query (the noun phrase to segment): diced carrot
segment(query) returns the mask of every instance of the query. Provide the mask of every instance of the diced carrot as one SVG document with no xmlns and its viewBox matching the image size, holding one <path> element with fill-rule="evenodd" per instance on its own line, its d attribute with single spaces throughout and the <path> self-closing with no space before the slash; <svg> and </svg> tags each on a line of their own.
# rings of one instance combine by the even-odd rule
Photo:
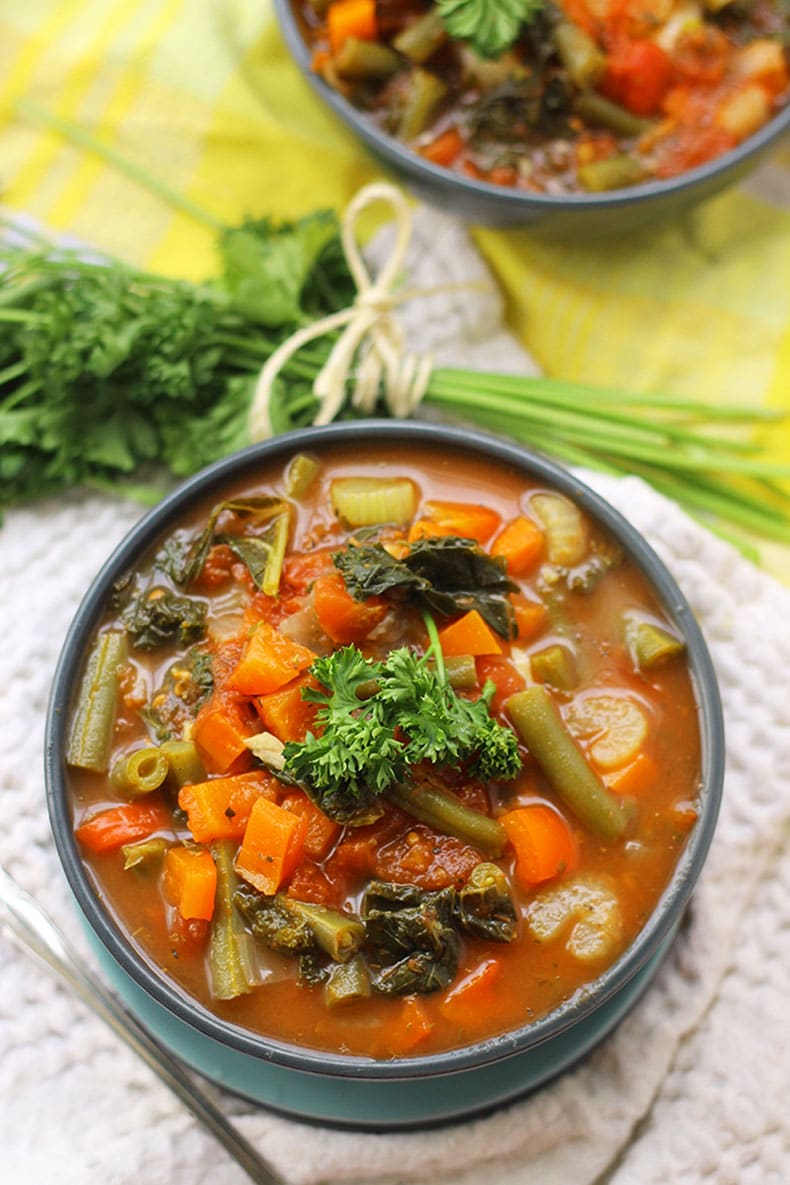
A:
<svg viewBox="0 0 790 1185">
<path fill-rule="evenodd" d="M 451 526 L 442 524 L 425 518 L 421 518 L 416 520 L 411 526 L 408 533 L 408 540 L 412 543 L 421 539 L 453 536 L 455 533 Z"/>
<path fill-rule="evenodd" d="M 402 1000 L 398 1027 L 400 1052 L 407 1052 L 415 1047 L 427 1038 L 435 1026 L 433 1022 L 428 1015 L 424 1003 L 419 996 L 407 996 Z"/>
<path fill-rule="evenodd" d="M 235 865 L 237 872 L 255 888 L 267 895 L 275 894 L 289 879 L 302 859 L 307 828 L 307 821 L 293 812 L 279 806 L 264 797 L 259 797 L 253 805 Z"/>
<path fill-rule="evenodd" d="M 450 534 L 463 538 L 472 538 L 482 545 L 488 542 L 501 523 L 501 516 L 495 510 L 479 504 L 444 501 L 428 501 L 422 507 L 422 517 L 447 529 Z"/>
<path fill-rule="evenodd" d="M 495 986 L 501 972 L 501 963 L 496 957 L 488 957 L 456 982 L 448 992 L 440 1007 L 442 1014 L 458 1026 L 469 1024 L 475 1016 L 496 1012 Z"/>
<path fill-rule="evenodd" d="M 282 741 L 303 741 L 308 730 L 313 728 L 318 705 L 303 699 L 302 692 L 305 687 L 318 687 L 317 681 L 310 674 L 304 674 L 280 690 L 255 699 L 255 705 L 266 729 Z"/>
<path fill-rule="evenodd" d="M 305 819 L 307 826 L 304 843 L 305 854 L 316 862 L 326 857 L 341 833 L 341 826 L 332 820 L 301 790 L 295 790 L 284 797 L 281 804 L 284 809 L 292 811 L 299 816 Z"/>
<path fill-rule="evenodd" d="M 622 104 L 635 114 L 648 117 L 657 113 L 672 81 L 673 71 L 672 60 L 666 51 L 655 41 L 646 38 L 635 40 L 624 39 L 613 46 L 608 55 L 607 72 L 600 88 L 606 96 Z"/>
<path fill-rule="evenodd" d="M 654 785 L 659 775 L 659 771 L 655 761 L 644 752 L 640 752 L 631 763 L 607 776 L 605 780 L 608 787 L 620 795 L 637 795 L 645 791 Z"/>
<path fill-rule="evenodd" d="M 115 851 L 125 844 L 144 839 L 158 831 L 172 828 L 172 819 L 165 806 L 158 800 L 151 802 L 150 797 L 145 800 L 121 805 L 103 810 L 94 815 L 75 830 L 75 836 L 79 843 L 94 853 Z"/>
<path fill-rule="evenodd" d="M 229 686 L 247 695 L 255 696 L 267 694 L 280 689 L 311 665 L 316 656 L 313 651 L 283 635 L 267 622 L 262 621 L 254 628 L 246 642 L 242 657 L 230 676 Z"/>
<path fill-rule="evenodd" d="M 457 128 L 451 127 L 433 140 L 427 145 L 420 149 L 420 154 L 432 163 L 447 167 L 451 165 L 460 154 L 464 146 L 464 140 Z"/>
<path fill-rule="evenodd" d="M 536 885 L 572 871 L 577 867 L 579 857 L 577 841 L 567 822 L 548 805 L 537 803 L 515 809 L 499 817 L 517 857 L 515 874 L 520 884 L 528 890 Z"/>
<path fill-rule="evenodd" d="M 518 179 L 519 174 L 515 167 L 506 165 L 499 165 L 489 170 L 487 174 L 486 179 L 489 183 L 507 187 L 515 185 Z"/>
<path fill-rule="evenodd" d="M 247 705 L 234 696 L 216 694 L 199 711 L 193 726 L 192 737 L 203 759 L 208 771 L 226 775 L 229 771 L 241 772 L 241 766 L 250 764 L 251 758 L 245 742 L 255 731 L 254 723 L 248 712 Z"/>
<path fill-rule="evenodd" d="M 524 689 L 526 685 L 526 680 L 509 659 L 496 656 L 480 656 L 476 661 L 476 667 L 478 680 L 482 686 L 489 679 L 496 685 L 496 691 L 490 705 L 493 711 L 500 711 L 508 698 L 515 693 Z"/>
<path fill-rule="evenodd" d="M 519 641 L 526 641 L 536 636 L 547 622 L 548 618 L 548 611 L 543 603 L 532 601 L 522 594 L 512 594 L 511 601 L 515 615 Z"/>
<path fill-rule="evenodd" d="M 333 55 L 337 55 L 346 40 L 351 37 L 367 40 L 376 40 L 378 33 L 375 0 L 337 0 L 329 6 L 327 13 L 327 23 L 330 45 Z"/>
<path fill-rule="evenodd" d="M 164 874 L 164 893 L 168 902 L 177 908 L 182 918 L 186 920 L 195 919 L 209 921 L 213 916 L 216 892 L 217 876 L 216 866 L 209 850 L 205 848 L 193 849 L 181 846 L 170 848 L 165 855 Z"/>
<path fill-rule="evenodd" d="M 321 628 L 336 643 L 347 644 L 361 641 L 382 621 L 387 612 L 386 602 L 381 597 L 371 597 L 363 601 L 357 601 L 347 591 L 341 573 L 335 572 L 319 576 L 314 583 L 314 608 Z"/>
<path fill-rule="evenodd" d="M 495 539 L 491 547 L 492 556 L 505 558 L 508 572 L 512 576 L 523 576 L 532 569 L 542 554 L 545 542 L 543 530 L 531 519 L 523 515 L 515 518 L 507 523 Z"/>
<path fill-rule="evenodd" d="M 258 798 L 262 796 L 275 800 L 278 794 L 277 781 L 264 771 L 256 770 L 234 776 L 215 778 L 182 787 L 178 795 L 178 806 L 187 814 L 187 824 L 195 842 L 206 843 L 221 839 L 241 839 L 245 831 L 253 805 Z"/>
<path fill-rule="evenodd" d="M 502 654 L 502 647 L 493 632 L 477 610 L 473 609 L 438 633 L 443 655 L 448 656 L 471 655 L 473 656 Z"/>
</svg>

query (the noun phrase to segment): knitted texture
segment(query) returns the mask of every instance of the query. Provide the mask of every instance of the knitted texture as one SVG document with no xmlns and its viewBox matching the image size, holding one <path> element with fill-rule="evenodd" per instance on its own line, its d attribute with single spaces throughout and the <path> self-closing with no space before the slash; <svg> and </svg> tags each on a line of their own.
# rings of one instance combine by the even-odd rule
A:
<svg viewBox="0 0 790 1185">
<path fill-rule="evenodd" d="M 790 761 L 790 711 L 787 700 L 790 593 L 635 478 L 615 479 L 589 473 L 581 475 L 646 535 L 677 578 L 704 630 L 722 687 L 728 750 L 723 808 L 708 861 L 693 897 L 686 923 L 647 993 L 607 1041 L 577 1067 L 529 1097 L 480 1120 L 420 1133 L 369 1135 L 298 1124 L 217 1092 L 223 1106 L 293 1185 L 373 1185 L 593 1185 L 602 1175 L 613 1185 L 784 1185 L 790 1154 L 786 1102 L 790 1078 L 786 1048 L 786 1003 L 790 989 L 790 803 L 785 784 Z M 4 1180 L 24 1180 L 27 1185 L 159 1185 L 240 1185 L 245 1179 L 150 1072 L 85 1008 L 0 937 L 0 1138 Z M 9 513 L 0 532 L 0 609 L 4 626 L 0 688 L 0 791 L 3 805 L 0 862 L 42 902 L 90 962 L 49 834 L 42 783 L 43 720 L 54 667 L 66 630 L 91 577 L 142 511 L 126 501 L 75 494 Z M 530 363 L 494 320 L 476 345 L 457 318 L 491 314 L 466 307 L 446 320 L 448 332 L 467 339 L 464 347 L 435 333 L 429 348 L 480 368 L 530 369 Z M 420 216 L 416 246 L 439 240 L 433 218 Z M 433 273 L 442 280 L 449 273 L 439 258 Z M 471 250 L 467 241 L 453 239 L 452 251 Z"/>
</svg>

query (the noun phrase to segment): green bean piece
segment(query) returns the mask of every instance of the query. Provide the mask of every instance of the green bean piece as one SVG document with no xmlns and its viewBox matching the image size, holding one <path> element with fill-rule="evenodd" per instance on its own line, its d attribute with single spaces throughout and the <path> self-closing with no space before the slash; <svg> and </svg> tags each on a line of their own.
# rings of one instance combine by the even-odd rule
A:
<svg viewBox="0 0 790 1185">
<path fill-rule="evenodd" d="M 607 57 L 592 38 L 578 26 L 570 22 L 562 21 L 553 29 L 553 37 L 558 54 L 573 83 L 580 88 L 585 89 L 595 85 L 605 74 L 607 67 Z"/>
<path fill-rule="evenodd" d="M 603 838 L 613 840 L 619 839 L 627 828 L 633 812 L 628 804 L 609 791 L 588 763 L 568 731 L 550 694 L 543 685 L 535 684 L 510 697 L 504 706 L 518 733 L 561 800 L 587 828 Z"/>
<path fill-rule="evenodd" d="M 287 496 L 296 500 L 302 499 L 309 491 L 319 471 L 320 466 L 316 459 L 306 454 L 300 453 L 295 456 L 288 465 L 285 477 L 285 489 Z"/>
<path fill-rule="evenodd" d="M 548 684 L 562 690 L 568 690 L 575 686 L 577 678 L 575 655 L 568 647 L 558 643 L 554 643 L 530 655 L 530 670 L 532 677 L 536 682 Z"/>
<path fill-rule="evenodd" d="M 306 920 L 319 946 L 336 962 L 345 963 L 355 955 L 362 943 L 365 932 L 363 924 L 356 919 L 339 911 L 315 904 L 292 899 L 284 898 L 282 903 L 292 912 Z"/>
<path fill-rule="evenodd" d="M 334 64 L 338 74 L 345 79 L 360 80 L 383 79 L 393 74 L 401 67 L 401 60 L 391 47 L 376 42 L 354 37 L 348 37 L 334 58 Z"/>
<path fill-rule="evenodd" d="M 619 154 L 608 158 L 591 161 L 579 166 L 577 172 L 577 177 L 582 188 L 589 192 L 601 192 L 630 187 L 647 177 L 646 170 L 636 158 L 626 154 Z"/>
<path fill-rule="evenodd" d="M 455 690 L 469 690 L 478 686 L 478 680 L 476 666 L 474 657 L 470 655 L 446 656 L 444 662 L 447 683 Z"/>
<path fill-rule="evenodd" d="M 217 871 L 217 885 L 214 914 L 211 923 L 209 943 L 209 977 L 214 997 L 221 1000 L 232 999 L 250 992 L 256 983 L 255 965 L 252 940 L 233 901 L 233 896 L 239 882 L 233 864 L 237 845 L 231 840 L 213 842 L 210 847 Z"/>
<path fill-rule="evenodd" d="M 412 73 L 406 101 L 400 117 L 398 132 L 399 137 L 408 141 L 413 140 L 429 126 L 439 106 L 447 93 L 448 86 L 436 75 L 417 67 Z"/>
<path fill-rule="evenodd" d="M 393 803 L 412 816 L 441 833 L 452 835 L 487 855 L 498 856 L 503 853 L 506 843 L 506 834 L 501 824 L 493 818 L 466 806 L 433 786 L 409 786 L 402 784 L 388 788 L 386 795 Z"/>
<path fill-rule="evenodd" d="M 112 767 L 109 780 L 118 792 L 128 797 L 135 798 L 152 792 L 162 786 L 169 772 L 168 759 L 161 749 L 155 746 L 147 746 L 120 758 Z"/>
<path fill-rule="evenodd" d="M 118 693 L 118 669 L 126 662 L 128 655 L 128 639 L 124 631 L 108 631 L 99 636 L 89 656 L 70 730 L 66 756 L 67 763 L 73 767 L 100 773 L 107 772 L 110 746 L 115 722 Z"/>
<path fill-rule="evenodd" d="M 401 31 L 394 39 L 392 44 L 396 50 L 418 65 L 422 65 L 440 48 L 448 41 L 447 29 L 437 7 L 433 6 L 422 16 Z"/>
<path fill-rule="evenodd" d="M 153 837 L 144 840 L 122 846 L 121 850 L 124 858 L 124 871 L 142 866 L 148 867 L 155 862 L 159 862 L 172 843 L 161 837 Z"/>
<path fill-rule="evenodd" d="M 685 653 L 685 643 L 667 630 L 650 621 L 642 619 L 630 619 L 626 626 L 626 642 L 634 665 L 641 671 L 648 671 L 662 666 Z"/>
<path fill-rule="evenodd" d="M 619 135 L 632 136 L 639 136 L 651 125 L 651 121 L 638 116 L 619 104 L 593 91 L 583 91 L 574 100 L 574 112 L 587 123 L 604 127 Z"/>
<path fill-rule="evenodd" d="M 366 964 L 359 954 L 346 963 L 334 965 L 324 989 L 324 999 L 327 1006 L 333 1008 L 344 1006 L 370 997 L 371 993 L 370 977 Z"/>
<path fill-rule="evenodd" d="M 195 784 L 206 779 L 206 772 L 201 758 L 194 742 L 185 740 L 169 740 L 163 742 L 160 747 L 168 762 L 168 774 L 165 782 L 166 788 L 177 792 L 182 786 Z"/>
</svg>

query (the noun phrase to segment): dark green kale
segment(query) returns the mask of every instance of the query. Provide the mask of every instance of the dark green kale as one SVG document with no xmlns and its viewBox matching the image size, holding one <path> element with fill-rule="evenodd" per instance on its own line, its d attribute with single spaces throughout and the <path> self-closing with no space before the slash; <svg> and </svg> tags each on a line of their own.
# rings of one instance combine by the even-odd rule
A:
<svg viewBox="0 0 790 1185">
<path fill-rule="evenodd" d="M 318 948 L 313 930 L 304 918 L 289 909 L 280 896 L 268 896 L 260 893 L 244 883 L 236 889 L 233 896 L 233 902 L 255 937 L 271 949 L 283 953 L 297 954 L 316 953 Z"/>
<path fill-rule="evenodd" d="M 511 942 L 516 934 L 517 916 L 507 877 L 499 866 L 490 862 L 480 862 L 473 870 L 464 886 L 458 891 L 456 905 L 456 916 L 459 924 L 464 931 L 479 938 L 502 942 Z"/>
<path fill-rule="evenodd" d="M 343 575 L 346 588 L 355 599 L 361 601 L 375 595 L 411 601 L 438 617 L 452 617 L 476 609 L 495 632 L 509 640 L 517 635 L 516 617 L 508 594 L 518 591 L 517 585 L 508 579 L 504 560 L 486 555 L 474 540 L 451 537 L 439 537 L 415 541 L 405 559 L 397 560 L 380 544 L 351 547 L 333 556 L 335 565 Z"/>
<path fill-rule="evenodd" d="M 366 950 L 374 969 L 371 981 L 373 989 L 381 994 L 398 995 L 415 993 L 426 994 L 446 987 L 454 978 L 458 970 L 460 943 L 453 921 L 456 890 L 449 888 L 434 892 L 422 891 L 415 886 L 372 882 L 365 895 L 361 909 L 366 931 Z"/>
<path fill-rule="evenodd" d="M 156 586 L 141 594 L 131 601 L 123 615 L 123 622 L 134 646 L 143 650 L 152 650 L 174 641 L 184 647 L 202 637 L 205 632 L 207 607 L 205 602 L 176 594 L 164 587 Z"/>
<path fill-rule="evenodd" d="M 214 684 L 211 655 L 208 651 L 195 647 L 169 668 L 161 685 L 140 713 L 156 740 L 160 742 L 181 737 L 184 725 L 195 717 L 200 708 L 210 697 Z"/>
</svg>

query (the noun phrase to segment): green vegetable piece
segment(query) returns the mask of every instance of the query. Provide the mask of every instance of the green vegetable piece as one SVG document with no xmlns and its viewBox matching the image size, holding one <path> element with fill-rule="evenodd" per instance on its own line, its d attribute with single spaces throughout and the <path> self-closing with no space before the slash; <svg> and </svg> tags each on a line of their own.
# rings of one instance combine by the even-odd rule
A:
<svg viewBox="0 0 790 1185">
<path fill-rule="evenodd" d="M 404 524 L 410 521 L 415 512 L 417 504 L 417 489 L 409 478 L 379 478 L 359 476 L 337 478 L 331 482 L 331 499 L 334 512 L 341 521 L 352 528 L 390 523 Z"/>
<path fill-rule="evenodd" d="M 232 841 L 216 841 L 209 846 L 217 871 L 217 887 L 214 912 L 210 929 L 208 964 L 212 993 L 216 999 L 227 1000 L 249 993 L 258 981 L 250 936 L 245 928 L 235 901 L 236 894 L 241 892 L 234 866 L 234 859 L 237 845 Z"/>
<path fill-rule="evenodd" d="M 534 652 L 530 656 L 530 670 L 532 677 L 536 682 L 548 684 L 558 689 L 569 690 L 576 684 L 576 665 L 575 656 L 568 646 L 556 642 L 542 649 Z"/>
<path fill-rule="evenodd" d="M 194 648 L 170 666 L 160 687 L 154 693 L 149 702 L 141 711 L 142 716 L 156 740 L 162 743 L 177 739 L 182 735 L 185 725 L 194 719 L 198 711 L 211 695 L 214 685 L 211 654 L 199 648 Z"/>
<path fill-rule="evenodd" d="M 396 50 L 418 65 L 422 65 L 439 49 L 445 44 L 448 38 L 447 28 L 437 7 L 430 7 L 427 12 L 407 26 L 394 38 L 392 44 Z"/>
<path fill-rule="evenodd" d="M 592 38 L 577 25 L 569 21 L 561 21 L 554 27 L 553 38 L 560 58 L 574 84 L 580 88 L 587 88 L 595 85 L 605 74 L 607 67 L 607 58 Z"/>
<path fill-rule="evenodd" d="M 66 753 L 67 764 L 73 767 L 100 773 L 107 771 L 110 746 L 115 720 L 118 691 L 118 670 L 128 659 L 128 646 L 126 634 L 119 631 L 107 631 L 98 637 L 90 653 L 70 728 Z"/>
<path fill-rule="evenodd" d="M 168 740 L 161 744 L 160 749 L 167 759 L 169 769 L 165 784 L 167 788 L 177 791 L 186 785 L 194 784 L 203 781 L 206 776 L 205 767 L 194 742 L 185 740 Z"/>
<path fill-rule="evenodd" d="M 560 798 L 585 826 L 602 838 L 613 840 L 621 839 L 628 826 L 633 813 L 624 801 L 608 790 L 589 765 L 566 729 L 552 698 L 544 686 L 537 684 L 518 692 L 507 700 L 505 707 L 519 735 Z"/>
<path fill-rule="evenodd" d="M 110 780 L 117 791 L 125 796 L 133 798 L 148 794 L 162 786 L 169 772 L 169 763 L 166 755 L 159 747 L 147 746 L 122 757 L 113 766 L 110 773 Z"/>
<path fill-rule="evenodd" d="M 131 844 L 123 845 L 121 849 L 124 860 L 124 872 L 133 868 L 147 867 L 160 862 L 164 854 L 171 845 L 169 841 L 161 837 L 154 837 Z"/>
<path fill-rule="evenodd" d="M 303 453 L 299 453 L 292 459 L 287 468 L 285 476 L 285 492 L 288 497 L 298 501 L 304 498 L 310 490 L 319 473 L 320 467 L 319 463 L 315 458 Z"/>
<path fill-rule="evenodd" d="M 267 896 L 258 892 L 245 884 L 240 884 L 233 894 L 233 901 L 255 938 L 273 950 L 287 954 L 298 954 L 316 951 L 317 945 L 314 931 L 305 916 L 290 909 L 286 898 L 281 895 Z"/>
<path fill-rule="evenodd" d="M 592 90 L 583 90 L 574 100 L 574 113 L 586 122 L 585 123 L 606 128 L 618 135 L 639 136 L 651 126 L 650 121 L 638 116 L 619 104 Z"/>
<path fill-rule="evenodd" d="M 336 965 L 330 970 L 324 992 L 325 1003 L 331 1009 L 346 1006 L 370 997 L 371 993 L 370 973 L 364 960 L 359 954 L 345 963 Z"/>
<path fill-rule="evenodd" d="M 497 57 L 517 40 L 524 24 L 530 22 L 543 7 L 543 0 L 438 0 L 437 7 L 452 38 L 468 41 L 478 54 L 484 57 Z"/>
<path fill-rule="evenodd" d="M 392 995 L 433 992 L 446 987 L 457 974 L 460 944 L 453 922 L 455 891 L 451 888 L 433 892 L 423 891 L 412 885 L 394 885 L 383 882 L 371 882 L 363 900 L 362 912 L 366 933 L 366 941 L 372 962 L 380 968 L 372 976 L 372 987 L 378 993 Z"/>
<path fill-rule="evenodd" d="M 460 655 L 456 656 L 443 657 L 447 682 L 455 690 L 470 690 L 478 686 L 478 680 L 475 659 L 470 655 Z"/>
<path fill-rule="evenodd" d="M 274 495 L 263 495 L 222 501 L 213 508 L 203 530 L 194 538 L 179 546 L 171 543 L 157 559 L 157 563 L 177 584 L 187 585 L 200 574 L 212 545 L 224 542 L 246 564 L 257 587 L 269 595 L 275 595 L 278 590 L 282 564 L 290 522 L 291 508 L 285 500 Z M 217 531 L 217 524 L 223 514 L 232 514 L 245 528 L 245 533 L 221 533 Z M 263 525 L 267 523 L 271 524 L 267 530 Z"/>
<path fill-rule="evenodd" d="M 410 600 L 437 617 L 458 616 L 475 608 L 496 633 L 507 639 L 516 638 L 517 632 L 514 610 L 509 594 L 519 589 L 507 576 L 505 563 L 484 553 L 475 541 L 448 536 L 415 541 L 405 559 L 396 560 L 379 544 L 351 547 L 333 556 L 334 564 L 343 575 L 346 588 L 355 599 L 361 601 L 374 595 Z"/>
<path fill-rule="evenodd" d="M 202 637 L 205 631 L 207 606 L 205 602 L 184 596 L 180 596 L 160 586 L 155 586 L 135 599 L 123 614 L 123 621 L 132 642 L 138 649 L 150 651 L 175 641 L 184 647 Z"/>
<path fill-rule="evenodd" d="M 478 938 L 509 943 L 515 938 L 517 930 L 517 915 L 507 876 L 495 863 L 481 861 L 472 871 L 466 883 L 458 893 L 456 910 L 459 923 L 462 929 Z"/>
<path fill-rule="evenodd" d="M 318 946 L 336 962 L 347 963 L 359 950 L 365 935 L 364 927 L 360 921 L 340 911 L 294 899 L 283 899 L 286 907 L 300 918 L 305 920 L 312 930 Z"/>
<path fill-rule="evenodd" d="M 448 91 L 448 86 L 438 76 L 418 67 L 413 70 L 404 106 L 401 112 L 398 127 L 398 136 L 408 142 L 413 140 L 429 127 Z"/>
<path fill-rule="evenodd" d="M 342 78 L 354 80 L 374 80 L 383 79 L 395 73 L 401 67 L 401 60 L 396 52 L 388 46 L 378 42 L 348 36 L 333 60 L 336 71 Z"/>
<path fill-rule="evenodd" d="M 441 833 L 452 835 L 487 855 L 497 857 L 503 853 L 506 843 L 506 835 L 502 826 L 497 820 L 466 806 L 453 797 L 432 786 L 409 786 L 402 784 L 390 788 L 387 792 L 388 799 L 410 815 Z"/>
<path fill-rule="evenodd" d="M 683 641 L 668 630 L 648 620 L 631 617 L 626 623 L 626 642 L 634 665 L 641 671 L 650 671 L 664 665 L 685 654 L 686 647 Z"/>
<path fill-rule="evenodd" d="M 647 175 L 644 165 L 634 157 L 624 153 L 607 158 L 590 161 L 578 167 L 577 174 L 580 185 L 589 192 L 601 192 L 630 187 L 643 180 Z"/>
</svg>

